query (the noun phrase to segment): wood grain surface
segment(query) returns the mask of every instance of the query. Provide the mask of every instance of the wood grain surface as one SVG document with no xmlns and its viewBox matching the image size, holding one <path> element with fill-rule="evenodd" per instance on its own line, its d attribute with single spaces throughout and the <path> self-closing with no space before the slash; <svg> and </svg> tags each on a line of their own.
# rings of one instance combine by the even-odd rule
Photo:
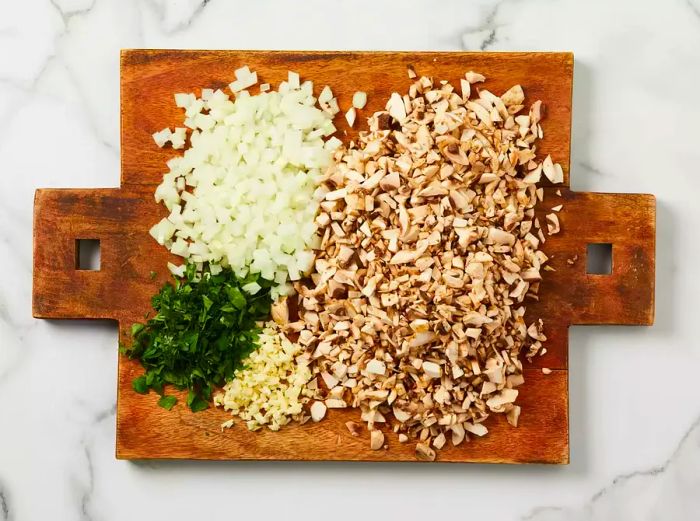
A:
<svg viewBox="0 0 700 521">
<path fill-rule="evenodd" d="M 550 155 L 563 166 L 566 178 L 559 197 L 554 187 L 547 187 L 545 200 L 538 209 L 541 221 L 552 206 L 564 204 L 560 216 L 562 232 L 548 239 L 543 248 L 557 271 L 545 273 L 538 302 L 528 305 L 528 318 L 544 318 L 548 352 L 527 367 L 518 402 L 523 409 L 517 429 L 508 425 L 503 418 L 488 418 L 489 435 L 439 452 L 438 460 L 456 462 L 567 463 L 569 458 L 568 405 L 568 329 L 571 324 L 652 324 L 654 311 L 655 201 L 651 195 L 576 193 L 568 190 L 573 56 L 567 53 L 462 53 L 183 51 L 130 50 L 121 52 L 121 189 L 37 190 L 35 199 L 33 312 L 35 317 L 109 319 L 119 322 L 120 340 L 128 344 L 130 324 L 141 320 L 150 308 L 150 298 L 169 277 L 166 264 L 171 255 L 148 236 L 148 229 L 168 212 L 153 200 L 153 192 L 167 168 L 164 163 L 177 151 L 156 148 L 150 134 L 167 126 L 181 126 L 182 111 L 174 106 L 173 94 L 227 86 L 235 69 L 246 64 L 258 72 L 259 82 L 279 83 L 291 69 L 314 81 L 317 93 L 325 83 L 331 86 L 343 111 L 349 109 L 354 91 L 368 92 L 368 106 L 359 113 L 355 131 L 338 118 L 339 138 L 351 138 L 364 127 L 364 117 L 381 108 L 392 91 L 405 92 L 410 84 L 405 68 L 411 64 L 418 73 L 456 82 L 470 69 L 487 75 L 485 87 L 498 95 L 517 82 L 523 85 L 528 103 L 541 98 L 547 109 L 539 152 Z M 370 451 L 367 431 L 360 437 L 351 436 L 343 423 L 359 419 L 359 412 L 332 410 L 322 423 L 285 427 L 281 432 L 248 432 L 241 423 L 222 434 L 218 425 L 230 416 L 217 408 L 193 415 L 181 402 L 170 412 L 156 406 L 157 395 L 141 396 L 131 390 L 131 379 L 143 371 L 138 363 L 119 356 L 116 456 L 123 459 L 171 458 L 210 459 L 415 461 L 412 444 L 401 445 L 393 434 L 387 435 L 389 451 Z M 613 244 L 613 269 L 610 275 L 586 274 L 586 248 L 589 243 Z M 100 239 L 102 268 L 98 271 L 76 270 L 76 239 Z M 541 367 L 552 368 L 552 373 L 544 376 Z"/>
</svg>

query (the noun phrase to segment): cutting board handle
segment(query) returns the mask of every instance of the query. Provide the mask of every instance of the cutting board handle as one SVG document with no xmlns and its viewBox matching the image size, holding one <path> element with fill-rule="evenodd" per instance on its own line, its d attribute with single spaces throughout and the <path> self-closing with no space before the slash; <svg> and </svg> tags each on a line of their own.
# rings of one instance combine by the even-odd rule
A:
<svg viewBox="0 0 700 521">
<path fill-rule="evenodd" d="M 576 252 L 577 259 L 559 259 L 559 268 L 570 274 L 560 292 L 569 294 L 561 300 L 570 304 L 570 324 L 600 324 L 653 325 L 654 315 L 655 254 L 655 215 L 656 205 L 654 196 L 643 194 L 619 194 L 572 192 L 566 191 L 563 196 L 566 213 L 561 222 L 562 234 L 553 236 L 552 240 L 572 241 L 565 250 Z M 587 263 L 588 244 L 608 244 L 612 246 L 612 270 L 610 274 L 588 274 Z"/>
<path fill-rule="evenodd" d="M 75 189 L 40 189 L 35 192 L 34 218 L 33 293 L 33 316 L 39 318 L 117 319 L 116 312 L 122 307 L 120 291 L 115 286 L 121 267 L 115 245 L 116 236 L 123 231 L 124 221 L 120 219 L 118 189 L 79 190 Z M 99 240 L 100 259 L 99 270 L 79 269 L 79 240 Z"/>
</svg>

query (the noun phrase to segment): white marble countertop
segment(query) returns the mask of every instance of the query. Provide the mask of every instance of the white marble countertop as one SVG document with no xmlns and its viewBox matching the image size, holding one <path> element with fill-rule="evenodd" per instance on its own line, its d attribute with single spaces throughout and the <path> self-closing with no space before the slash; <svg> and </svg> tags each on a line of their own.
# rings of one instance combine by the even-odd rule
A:
<svg viewBox="0 0 700 521">
<path fill-rule="evenodd" d="M 180 0 L 31 0 L 3 3 L 0 12 L 0 166 L 4 189 L 0 194 L 0 341 L 0 521 L 229 518 L 352 519 L 486 518 L 497 520 L 699 520 L 700 514 L 700 343 L 697 332 L 699 279 L 694 270 L 698 258 L 700 121 L 700 0 L 646 1 L 521 0 L 360 2 Z M 540 466 L 198 463 L 191 462 L 135 464 L 114 459 L 115 415 L 116 329 L 112 324 L 38 321 L 31 318 L 32 200 L 36 187 L 109 187 L 119 185 L 119 49 L 132 47 L 301 49 L 570 50 L 576 54 L 572 158 L 573 188 L 581 190 L 654 193 L 658 200 L 657 323 L 651 328 L 596 327 L 572 328 L 570 341 L 571 465 L 559 467 Z"/>
</svg>

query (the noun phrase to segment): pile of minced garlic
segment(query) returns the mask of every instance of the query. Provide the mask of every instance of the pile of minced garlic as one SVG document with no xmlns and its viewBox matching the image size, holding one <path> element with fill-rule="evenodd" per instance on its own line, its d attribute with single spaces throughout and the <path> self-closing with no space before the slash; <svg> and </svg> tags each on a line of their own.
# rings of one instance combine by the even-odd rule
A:
<svg viewBox="0 0 700 521">
<path fill-rule="evenodd" d="M 308 357 L 303 354 L 303 349 L 299 344 L 291 342 L 280 330 L 275 322 L 268 322 L 259 337 L 259 347 L 247 358 L 246 367 L 236 372 L 235 378 L 224 387 L 223 392 L 214 398 L 215 404 L 223 407 L 245 421 L 249 430 L 257 430 L 264 426 L 275 432 L 293 420 L 301 420 L 303 405 L 311 395 L 312 391 L 305 388 L 311 377 L 311 372 L 308 367 Z M 229 420 L 222 425 L 227 428 L 233 425 L 233 420 Z"/>
</svg>

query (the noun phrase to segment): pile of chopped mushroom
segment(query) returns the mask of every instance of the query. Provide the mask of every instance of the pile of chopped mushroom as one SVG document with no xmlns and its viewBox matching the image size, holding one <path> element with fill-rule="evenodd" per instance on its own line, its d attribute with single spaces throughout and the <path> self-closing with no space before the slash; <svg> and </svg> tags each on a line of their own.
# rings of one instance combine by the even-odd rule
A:
<svg viewBox="0 0 700 521">
<path fill-rule="evenodd" d="M 520 409 L 515 403 L 523 377 L 521 354 L 531 358 L 543 349 L 542 322 L 525 323 L 525 299 L 536 295 L 547 256 L 537 248 L 546 240 L 533 209 L 544 193 L 536 185 L 543 174 L 554 183 L 563 181 L 562 169 L 549 158 L 538 162 L 534 143 L 542 136 L 542 105 L 538 100 L 525 112 L 523 89 L 517 84 L 499 97 L 484 89 L 473 92 L 472 85 L 484 81 L 484 77 L 470 71 L 461 82 L 461 95 L 445 80 L 436 85 L 427 77 L 416 78 L 407 95 L 392 94 L 384 110 L 369 118 L 369 130 L 360 134 L 359 143 L 339 148 L 321 186 L 322 199 L 316 221 L 321 239 L 311 280 L 294 283 L 299 297 L 299 320 L 288 325 L 311 356 L 315 398 L 327 408 L 359 408 L 370 432 L 373 450 L 385 446 L 380 424 L 388 425 L 402 441 L 417 440 L 416 454 L 419 459 L 433 459 L 449 439 L 456 447 L 471 435 L 482 436 L 488 432 L 483 422 L 492 414 L 505 414 L 511 425 L 517 425 Z M 546 220 L 551 233 L 560 230 L 556 215 Z"/>
</svg>

